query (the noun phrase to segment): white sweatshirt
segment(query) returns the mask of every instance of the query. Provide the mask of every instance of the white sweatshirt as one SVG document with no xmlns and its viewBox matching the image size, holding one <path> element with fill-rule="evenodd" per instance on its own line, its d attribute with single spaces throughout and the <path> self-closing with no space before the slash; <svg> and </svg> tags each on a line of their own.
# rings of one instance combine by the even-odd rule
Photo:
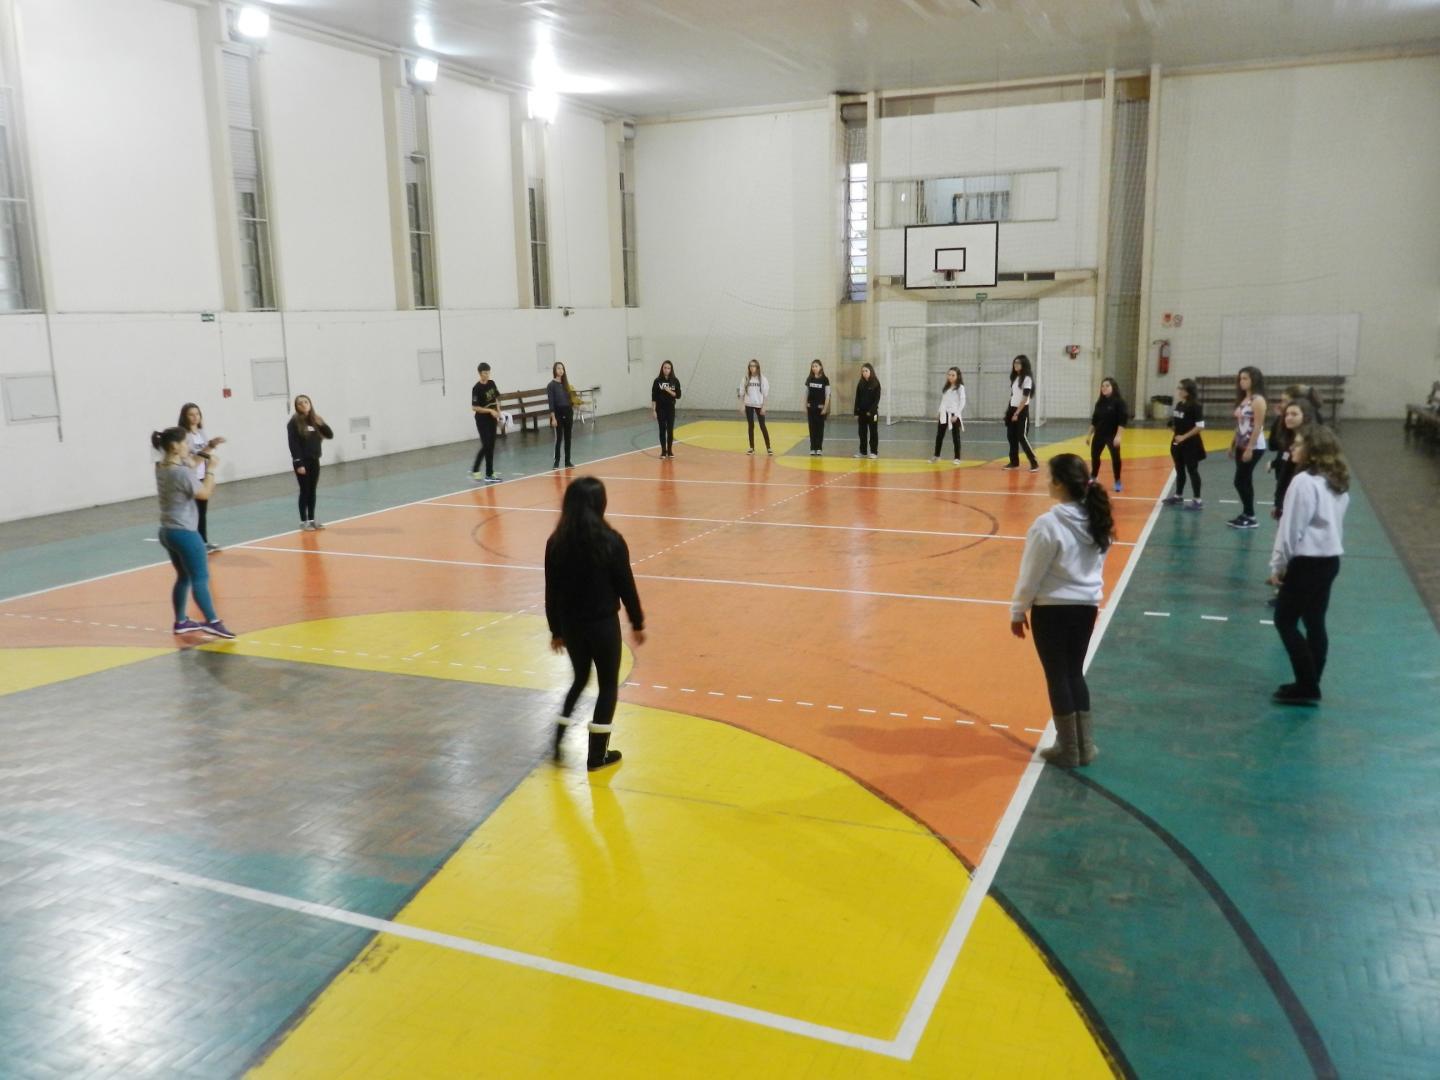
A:
<svg viewBox="0 0 1440 1080">
<path fill-rule="evenodd" d="M 967 401 L 966 390 L 963 384 L 957 387 L 944 389 L 938 415 L 939 423 L 947 424 L 954 420 L 962 418 Z"/>
<path fill-rule="evenodd" d="M 757 387 L 755 380 L 747 374 L 736 395 L 742 399 L 744 405 L 754 407 L 760 407 L 764 405 L 769 393 L 768 378 L 762 374 L 759 378 Z"/>
<path fill-rule="evenodd" d="M 1306 470 L 1295 473 L 1285 496 L 1282 515 L 1272 551 L 1270 567 L 1273 574 L 1283 574 L 1290 561 L 1297 556 L 1323 557 L 1343 555 L 1343 520 L 1349 501 L 1348 493 L 1335 494 L 1323 476 Z"/>
<path fill-rule="evenodd" d="M 1020 570 L 1011 604 L 1011 622 L 1018 622 L 1033 605 L 1099 605 L 1103 591 L 1102 571 L 1105 555 L 1090 535 L 1088 515 L 1082 503 L 1068 502 L 1057 504 L 1035 520 L 1028 530 Z"/>
</svg>

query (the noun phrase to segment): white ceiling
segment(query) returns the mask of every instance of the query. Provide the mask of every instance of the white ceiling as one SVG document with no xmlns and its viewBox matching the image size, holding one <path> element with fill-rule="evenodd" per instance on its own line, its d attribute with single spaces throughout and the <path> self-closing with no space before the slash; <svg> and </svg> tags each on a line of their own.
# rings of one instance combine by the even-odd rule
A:
<svg viewBox="0 0 1440 1080">
<path fill-rule="evenodd" d="M 1440 0 L 977 0 L 905 0 L 272 0 L 273 10 L 407 49 L 416 49 L 416 19 L 429 29 L 436 55 L 509 82 L 528 84 L 539 28 L 548 26 L 561 70 L 605 83 L 584 96 L 600 108 L 639 117 L 820 99 L 834 91 L 888 90 L 1083 73 L 1108 67 L 1193 66 L 1304 56 L 1383 47 L 1416 47 L 1440 42 Z"/>
</svg>

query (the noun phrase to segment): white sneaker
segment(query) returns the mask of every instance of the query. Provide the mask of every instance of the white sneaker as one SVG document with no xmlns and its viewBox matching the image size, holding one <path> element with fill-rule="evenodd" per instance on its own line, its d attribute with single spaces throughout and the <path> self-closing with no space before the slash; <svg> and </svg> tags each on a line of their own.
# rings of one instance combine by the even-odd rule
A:
<svg viewBox="0 0 1440 1080">
<path fill-rule="evenodd" d="M 939 459 L 938 456 L 933 456 L 929 458 L 929 463 L 938 463 Z"/>
<path fill-rule="evenodd" d="M 868 456 L 862 452 L 858 452 L 854 454 L 853 453 L 852 457 L 858 459 L 862 459 Z"/>
<path fill-rule="evenodd" d="M 319 531 L 327 528 L 324 524 L 317 521 L 310 521 L 310 527 L 312 530 Z"/>
<path fill-rule="evenodd" d="M 872 452 L 867 456 L 871 459 L 878 459 L 878 452 Z"/>
<path fill-rule="evenodd" d="M 961 465 L 962 462 L 960 458 L 956 457 L 958 458 L 953 459 L 953 464 L 957 466 Z"/>
</svg>

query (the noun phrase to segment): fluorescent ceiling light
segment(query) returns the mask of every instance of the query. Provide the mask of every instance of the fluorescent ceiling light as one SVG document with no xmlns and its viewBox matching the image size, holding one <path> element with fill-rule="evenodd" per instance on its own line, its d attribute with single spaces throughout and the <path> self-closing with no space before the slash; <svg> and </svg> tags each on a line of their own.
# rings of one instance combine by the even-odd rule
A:
<svg viewBox="0 0 1440 1080">
<path fill-rule="evenodd" d="M 268 12 L 262 8 L 252 5 L 246 5 L 241 7 L 236 18 L 235 25 L 236 32 L 241 36 L 252 39 L 262 39 L 268 35 L 270 24 L 270 18 Z"/>
<path fill-rule="evenodd" d="M 435 59 L 428 57 L 418 57 L 412 63 L 412 76 L 416 82 L 425 83 L 434 83 L 438 75 L 438 64 Z"/>
<path fill-rule="evenodd" d="M 413 37 L 417 46 L 426 50 L 436 50 L 434 35 L 431 25 L 425 17 L 421 16 L 415 19 L 413 23 Z"/>
<path fill-rule="evenodd" d="M 541 88 L 536 88 L 528 93 L 528 113 L 531 119 L 538 119 L 550 124 L 554 121 L 558 112 L 558 95 L 552 90 Z"/>
</svg>

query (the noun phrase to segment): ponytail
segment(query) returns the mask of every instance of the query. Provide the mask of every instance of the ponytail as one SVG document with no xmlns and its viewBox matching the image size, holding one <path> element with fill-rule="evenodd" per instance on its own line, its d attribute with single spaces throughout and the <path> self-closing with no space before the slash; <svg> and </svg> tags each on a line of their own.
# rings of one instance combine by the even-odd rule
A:
<svg viewBox="0 0 1440 1080">
<path fill-rule="evenodd" d="M 1076 454 L 1061 454 L 1049 459 L 1048 463 L 1052 480 L 1063 486 L 1071 500 L 1081 504 L 1086 511 L 1091 537 L 1102 552 L 1107 551 L 1114 538 L 1114 519 L 1108 494 L 1102 486 L 1092 482 L 1085 461 Z"/>
<path fill-rule="evenodd" d="M 151 432 L 150 441 L 152 448 L 159 450 L 166 450 L 169 446 L 186 443 L 187 433 L 179 426 Z"/>
</svg>

